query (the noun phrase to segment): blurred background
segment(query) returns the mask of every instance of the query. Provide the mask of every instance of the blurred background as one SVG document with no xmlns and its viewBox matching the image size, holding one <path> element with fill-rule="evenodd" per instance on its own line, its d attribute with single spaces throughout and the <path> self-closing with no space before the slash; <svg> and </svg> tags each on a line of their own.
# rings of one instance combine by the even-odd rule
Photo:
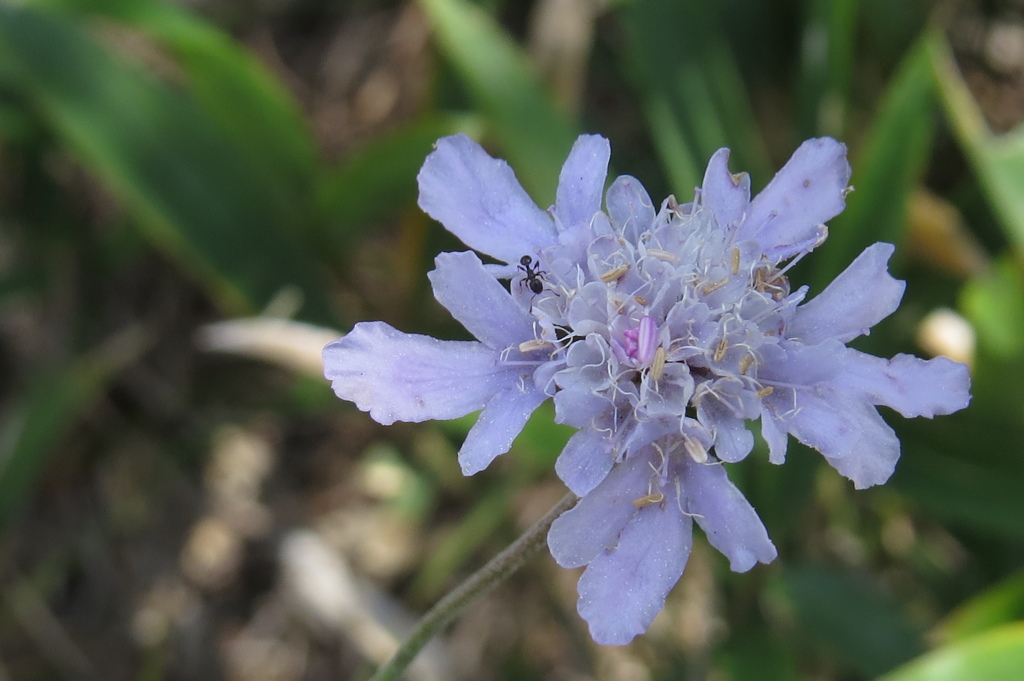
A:
<svg viewBox="0 0 1024 681">
<path fill-rule="evenodd" d="M 359 320 L 382 319 L 406 331 L 463 339 L 467 335 L 432 299 L 425 274 L 437 252 L 464 248 L 416 208 L 416 172 L 438 136 L 464 131 L 510 162 L 541 206 L 551 205 L 559 166 L 579 132 L 600 132 L 613 143 L 612 173 L 637 175 L 657 201 L 671 193 L 688 201 L 713 150 L 730 146 L 733 171 L 748 170 L 759 189 L 804 138 L 831 134 L 848 144 L 856 189 L 826 242 L 790 276 L 817 292 L 867 245 L 881 239 L 899 244 L 892 272 L 909 283 L 903 307 L 857 346 L 876 355 L 945 353 L 972 365 L 975 397 L 969 410 L 933 421 L 890 418 L 905 447 L 896 475 L 886 486 L 857 492 L 814 454 L 793 444 L 785 467 L 770 466 L 763 448 L 729 472 L 759 512 L 780 552 L 777 562 L 737 576 L 699 534 L 686 573 L 648 634 L 626 647 L 596 647 L 575 611 L 577 572 L 559 569 L 545 553 L 459 619 L 408 674 L 411 680 L 1020 681 L 1024 668 L 1024 130 L 1024 2 L 900 0 L 409 0 L 29 0 L 0 2 L 0 679 L 364 680 L 413 618 L 511 541 L 565 493 L 552 464 L 569 433 L 541 409 L 507 455 L 474 479 L 462 478 L 454 456 L 473 419 L 383 428 L 332 394 L 320 374 L 319 349 Z"/>
</svg>

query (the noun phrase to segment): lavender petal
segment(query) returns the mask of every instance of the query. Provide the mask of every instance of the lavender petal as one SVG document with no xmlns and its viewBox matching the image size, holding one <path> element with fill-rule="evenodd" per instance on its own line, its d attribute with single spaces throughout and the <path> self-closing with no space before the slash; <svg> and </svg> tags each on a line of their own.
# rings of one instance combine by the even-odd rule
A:
<svg viewBox="0 0 1024 681">
<path fill-rule="evenodd" d="M 792 322 L 788 326 L 787 335 L 808 344 L 816 344 L 828 339 L 835 339 L 845 343 L 869 332 L 870 328 L 897 309 L 905 289 L 905 283 L 888 275 L 887 264 L 896 247 L 886 243 L 876 243 L 866 249 L 816 297 L 796 309 Z"/>
<path fill-rule="evenodd" d="M 855 390 L 865 395 L 872 403 L 888 406 L 907 418 L 923 416 L 928 418 L 957 411 L 966 407 L 970 401 L 970 375 L 966 366 L 945 357 L 937 357 L 927 361 L 910 355 L 898 354 L 889 360 L 847 349 L 847 361 L 843 373 L 830 383 L 838 389 Z"/>
<path fill-rule="evenodd" d="M 557 235 L 553 220 L 546 212 L 537 207 L 518 181 L 509 165 L 504 161 L 492 158 L 475 142 L 461 134 L 443 138 L 437 142 L 435 150 L 428 156 L 418 176 L 420 207 L 471 248 L 508 263 L 517 262 L 524 255 L 557 242 Z"/>
<path fill-rule="evenodd" d="M 759 562 L 768 564 L 777 557 L 777 551 L 757 513 L 739 490 L 729 480 L 724 466 L 719 464 L 701 464 L 687 460 L 683 486 L 689 512 L 695 514 L 695 519 L 707 536 L 710 543 L 729 558 L 731 569 L 736 572 L 746 572 Z"/>
<path fill-rule="evenodd" d="M 708 163 L 701 190 L 701 204 L 711 212 L 719 226 L 724 230 L 729 230 L 741 223 L 750 201 L 750 176 L 746 173 L 732 174 L 728 169 L 729 149 L 719 149 L 713 156 Z"/>
<path fill-rule="evenodd" d="M 597 135 L 581 135 L 574 144 L 571 151 L 560 172 L 555 204 L 555 214 L 562 228 L 567 229 L 581 225 L 588 225 L 595 214 L 600 211 L 610 153 L 610 145 L 606 139 Z"/>
<path fill-rule="evenodd" d="M 746 219 L 737 234 L 737 240 L 756 239 L 762 246 L 764 253 L 779 260 L 786 259 L 798 253 L 808 251 L 824 237 L 823 223 L 841 212 L 844 208 L 851 170 L 846 158 L 846 146 L 830 138 L 817 138 L 804 142 L 768 185 L 752 201 Z"/>
<path fill-rule="evenodd" d="M 635 178 L 631 176 L 621 176 L 616 178 L 608 190 L 606 197 L 606 203 L 609 217 L 620 232 L 628 239 L 635 239 L 651 224 L 655 216 L 655 209 L 653 203 L 643 185 Z"/>
<path fill-rule="evenodd" d="M 681 577 L 692 547 L 692 520 L 680 511 L 673 499 L 667 499 L 664 505 L 651 505 L 640 509 L 622 531 L 617 546 L 603 552 L 591 561 L 578 583 L 579 598 L 578 612 L 588 622 L 591 635 L 598 644 L 624 645 L 646 630 L 664 605 L 667 594 Z"/>
<path fill-rule="evenodd" d="M 435 259 L 436 269 L 428 273 L 436 299 L 474 336 L 490 348 L 501 350 L 533 338 L 532 318 L 517 305 L 509 293 L 486 269 L 475 253 L 469 252 L 440 253 Z"/>
<path fill-rule="evenodd" d="M 615 545 L 621 529 L 638 510 L 632 501 L 647 494 L 648 480 L 651 474 L 648 457 L 637 455 L 627 459 L 615 467 L 596 488 L 582 498 L 577 505 L 554 521 L 548 535 L 548 546 L 556 562 L 563 567 L 576 567 L 587 564 L 602 551 Z"/>
<path fill-rule="evenodd" d="M 467 436 L 459 452 L 458 458 L 464 475 L 472 475 L 484 469 L 498 456 L 507 452 L 533 412 L 547 397 L 530 383 L 523 387 L 515 384 L 500 391 L 490 399 Z"/>
<path fill-rule="evenodd" d="M 612 468 L 614 461 L 613 450 L 615 441 L 611 433 L 593 428 L 585 428 L 576 432 L 570 439 L 556 461 L 555 469 L 558 476 L 572 492 L 581 497 L 586 495 L 596 487 L 607 475 Z"/>
<path fill-rule="evenodd" d="M 420 335 L 405 334 L 382 322 L 367 322 L 356 325 L 350 333 L 326 346 L 323 352 L 325 374 L 339 398 L 351 401 L 381 424 L 388 425 L 396 421 L 417 422 L 434 419 L 453 419 L 481 409 L 496 392 L 516 379 L 514 371 L 500 365 L 497 353 L 480 343 L 463 341 L 443 341 Z"/>
<path fill-rule="evenodd" d="M 867 401 L 834 391 L 829 391 L 821 397 L 798 391 L 797 410 L 788 422 L 789 432 L 805 444 L 819 451 L 837 471 L 854 482 L 856 488 L 861 489 L 883 483 L 892 475 L 900 453 L 900 444 L 894 432 Z"/>
</svg>

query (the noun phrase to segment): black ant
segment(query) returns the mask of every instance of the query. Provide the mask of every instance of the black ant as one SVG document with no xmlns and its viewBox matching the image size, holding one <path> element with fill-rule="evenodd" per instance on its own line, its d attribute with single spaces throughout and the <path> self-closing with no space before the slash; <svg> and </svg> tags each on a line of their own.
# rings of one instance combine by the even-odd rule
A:
<svg viewBox="0 0 1024 681">
<path fill-rule="evenodd" d="M 525 272 L 525 276 L 520 282 L 520 286 L 527 285 L 534 294 L 539 294 L 544 290 L 543 285 L 543 275 L 548 274 L 541 270 L 539 261 L 535 264 L 531 255 L 524 255 L 520 260 L 520 264 L 517 268 Z"/>
</svg>

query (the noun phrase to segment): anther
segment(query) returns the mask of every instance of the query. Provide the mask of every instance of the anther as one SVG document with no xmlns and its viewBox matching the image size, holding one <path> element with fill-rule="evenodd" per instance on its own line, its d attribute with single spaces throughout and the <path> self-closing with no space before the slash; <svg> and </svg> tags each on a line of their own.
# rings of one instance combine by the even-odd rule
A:
<svg viewBox="0 0 1024 681">
<path fill-rule="evenodd" d="M 755 393 L 758 398 L 762 398 L 766 397 L 770 395 L 774 392 L 774 388 L 771 386 L 767 386 L 760 389 Z"/>
<path fill-rule="evenodd" d="M 628 265 L 620 265 L 600 275 L 600 280 L 605 283 L 610 283 L 619 279 L 628 271 L 629 267 Z"/>
<path fill-rule="evenodd" d="M 753 355 L 747 354 L 740 359 L 738 363 L 739 373 L 745 375 L 755 362 L 755 359 Z"/>
<path fill-rule="evenodd" d="M 663 374 L 666 358 L 666 351 L 664 347 L 660 346 L 655 350 L 653 359 L 651 363 L 649 375 L 652 380 L 656 381 L 660 379 Z"/>
<path fill-rule="evenodd" d="M 729 281 L 728 276 L 718 281 L 704 284 L 702 287 L 702 292 L 707 295 L 721 288 L 726 285 Z"/>
<path fill-rule="evenodd" d="M 717 345 L 715 352 L 713 356 L 714 361 L 719 362 L 723 360 L 725 356 L 726 352 L 728 348 L 728 344 L 727 340 L 724 336 Z"/>
<path fill-rule="evenodd" d="M 665 498 L 662 493 L 652 493 L 636 499 L 632 502 L 635 507 L 640 508 L 661 503 Z"/>
<path fill-rule="evenodd" d="M 678 261 L 678 258 L 675 254 L 659 249 L 650 248 L 646 250 L 646 254 L 657 259 L 667 262 L 673 263 Z"/>
<path fill-rule="evenodd" d="M 520 352 L 526 353 L 547 348 L 552 347 L 551 343 L 547 341 L 539 339 L 532 339 L 521 343 L 518 345 Z"/>
<path fill-rule="evenodd" d="M 741 254 L 739 249 L 733 246 L 731 253 L 731 270 L 733 275 L 739 274 L 740 262 Z"/>
<path fill-rule="evenodd" d="M 706 463 L 708 459 L 708 455 L 707 451 L 700 442 L 694 439 L 688 437 L 684 439 L 684 448 L 694 461 L 701 464 Z"/>
</svg>

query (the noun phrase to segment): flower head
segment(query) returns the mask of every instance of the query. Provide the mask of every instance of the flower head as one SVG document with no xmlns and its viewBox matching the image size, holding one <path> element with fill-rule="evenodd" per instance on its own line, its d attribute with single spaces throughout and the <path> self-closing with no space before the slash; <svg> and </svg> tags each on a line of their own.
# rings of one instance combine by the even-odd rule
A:
<svg viewBox="0 0 1024 681">
<path fill-rule="evenodd" d="M 563 167 L 553 208 L 543 212 L 530 200 L 509 167 L 463 135 L 441 139 L 419 173 L 421 207 L 472 248 L 507 264 L 485 266 L 473 251 L 440 254 L 429 277 L 436 297 L 479 341 L 457 342 L 404 334 L 383 323 L 363 323 L 324 350 L 325 371 L 339 397 L 351 400 L 381 423 L 453 418 L 483 409 L 458 454 L 464 474 L 476 474 L 509 448 L 535 407 L 552 397 L 558 421 L 579 428 L 556 461 L 556 472 L 581 501 L 552 525 L 547 543 L 562 567 L 588 566 L 579 583 L 579 610 L 599 643 L 624 644 L 647 629 L 681 575 L 690 552 L 693 521 L 739 572 L 773 560 L 777 552 L 756 512 L 727 477 L 726 466 L 746 458 L 755 442 L 746 422 L 758 420 L 773 463 L 784 462 L 788 433 L 818 451 L 859 489 L 886 482 L 900 454 L 898 438 L 877 413 L 876 405 L 887 405 L 906 417 L 948 414 L 968 405 L 969 377 L 965 366 L 941 357 L 927 361 L 901 354 L 888 361 L 845 347 L 897 308 L 905 287 L 886 272 L 894 247 L 880 242 L 868 248 L 822 292 L 806 303 L 807 287 L 791 289 L 787 267 L 825 241 L 825 222 L 844 210 L 850 172 L 843 145 L 826 137 L 805 142 L 764 190 L 751 200 L 749 176 L 730 174 L 726 148 L 713 155 L 694 201 L 680 205 L 672 196 L 656 208 L 637 179 L 619 176 L 604 193 L 610 145 L 599 136 L 580 136 Z"/>
</svg>

